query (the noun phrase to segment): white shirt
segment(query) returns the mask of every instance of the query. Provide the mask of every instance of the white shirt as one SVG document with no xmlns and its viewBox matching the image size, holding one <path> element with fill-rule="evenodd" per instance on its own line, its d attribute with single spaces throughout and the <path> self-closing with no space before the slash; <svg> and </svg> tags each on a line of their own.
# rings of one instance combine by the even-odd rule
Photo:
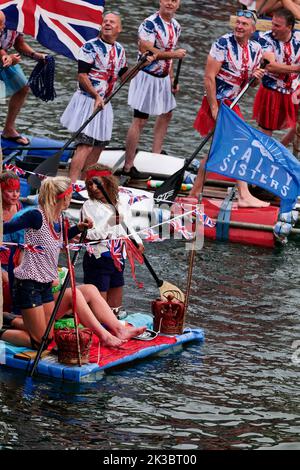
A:
<svg viewBox="0 0 300 470">
<path fill-rule="evenodd" d="M 87 237 L 90 241 L 97 240 L 114 239 L 126 236 L 127 234 L 125 229 L 122 225 L 122 223 L 115 225 L 116 218 L 115 217 L 115 212 L 112 206 L 105 204 L 98 200 L 89 199 L 82 204 L 81 215 L 82 220 L 87 217 L 91 218 L 95 226 L 87 231 Z M 142 240 L 134 230 L 131 225 L 131 213 L 130 206 L 123 204 L 119 202 L 117 205 L 118 210 L 122 219 L 128 230 L 128 234 L 131 234 L 133 239 L 139 244 L 142 244 Z M 93 253 L 96 258 L 100 258 L 101 254 L 110 251 L 104 242 L 103 242 L 93 245 Z"/>
</svg>

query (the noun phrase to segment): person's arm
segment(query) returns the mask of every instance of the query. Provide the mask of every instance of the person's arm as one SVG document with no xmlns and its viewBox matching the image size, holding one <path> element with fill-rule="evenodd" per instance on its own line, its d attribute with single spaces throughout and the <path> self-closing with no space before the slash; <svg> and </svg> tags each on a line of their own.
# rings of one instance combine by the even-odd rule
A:
<svg viewBox="0 0 300 470">
<path fill-rule="evenodd" d="M 40 211 L 36 209 L 33 209 L 26 212 L 18 217 L 14 217 L 11 221 L 3 223 L 3 233 L 12 233 L 24 229 L 32 229 L 39 230 L 42 226 L 42 215 Z"/>
<path fill-rule="evenodd" d="M 98 108 L 103 108 L 104 106 L 104 102 L 103 98 L 99 95 L 89 79 L 87 73 L 78 73 L 78 81 L 80 85 L 81 88 L 91 96 L 94 100 L 95 101 L 94 106 L 94 111 Z"/>
<path fill-rule="evenodd" d="M 222 66 L 222 62 L 220 62 L 215 59 L 210 55 L 208 55 L 207 61 L 205 69 L 204 82 L 205 89 L 207 97 L 213 119 L 216 119 L 218 112 L 218 104 L 216 96 L 216 77 L 220 70 Z"/>
<path fill-rule="evenodd" d="M 296 19 L 300 20 L 300 6 L 298 2 L 298 4 L 292 0 L 281 0 L 282 6 L 286 8 L 292 12 Z"/>
<path fill-rule="evenodd" d="M 44 60 L 46 56 L 45 54 L 36 52 L 25 42 L 23 35 L 19 35 L 16 39 L 14 44 L 14 48 L 20 53 L 24 55 L 32 58 L 35 60 Z"/>
<path fill-rule="evenodd" d="M 292 73 L 300 73 L 300 64 L 291 64 L 293 65 L 281 64 L 277 62 L 276 62 L 274 53 L 267 52 L 263 54 L 263 58 L 268 60 L 270 62 L 266 67 L 267 70 L 272 73 L 279 73 L 277 74 L 283 73 L 287 74 Z"/>
<path fill-rule="evenodd" d="M 154 47 L 154 44 L 150 41 L 148 41 L 140 39 L 138 43 L 139 49 L 141 53 L 145 53 L 148 50 L 152 52 L 156 56 L 156 60 L 178 59 L 182 59 L 184 58 L 186 54 L 186 50 L 182 48 L 180 48 L 170 51 L 166 51 L 160 50 Z"/>
</svg>

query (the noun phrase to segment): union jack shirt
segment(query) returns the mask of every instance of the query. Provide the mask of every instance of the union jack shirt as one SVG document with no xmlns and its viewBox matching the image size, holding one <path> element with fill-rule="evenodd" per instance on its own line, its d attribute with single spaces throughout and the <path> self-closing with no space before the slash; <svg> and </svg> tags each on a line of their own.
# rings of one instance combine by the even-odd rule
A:
<svg viewBox="0 0 300 470">
<path fill-rule="evenodd" d="M 123 47 L 120 43 L 116 42 L 112 45 L 105 42 L 99 37 L 98 37 L 89 41 L 80 48 L 78 60 L 85 62 L 91 65 L 91 70 L 87 75 L 93 86 L 101 97 L 105 98 L 110 95 L 120 74 L 121 70 L 127 67 L 126 55 Z M 85 90 L 80 89 L 81 93 L 88 94 Z"/>
<path fill-rule="evenodd" d="M 293 31 L 291 37 L 290 41 L 286 42 L 279 41 L 273 38 L 271 30 L 267 33 L 260 35 L 259 39 L 263 52 L 272 52 L 275 56 L 276 63 L 289 65 L 300 64 L 300 31 Z M 277 74 L 266 71 L 262 81 L 263 85 L 267 88 L 272 89 L 284 94 L 291 94 L 296 90 L 299 84 L 299 73 L 283 73 Z"/>
<path fill-rule="evenodd" d="M 242 46 L 237 42 L 233 33 L 228 33 L 215 41 L 212 46 L 209 55 L 217 61 L 222 62 L 222 66 L 216 77 L 217 99 L 222 100 L 226 98 L 232 100 L 236 97 L 251 77 L 255 69 L 259 67 L 262 54 L 261 47 L 259 43 L 253 40 L 249 40 L 245 46 Z"/>
<path fill-rule="evenodd" d="M 12 47 L 13 47 L 16 40 L 21 34 L 16 31 L 10 30 L 5 28 L 1 33 L 0 31 L 0 48 L 5 50 L 6 51 Z"/>
<path fill-rule="evenodd" d="M 146 18 L 140 26 L 138 32 L 139 39 L 150 42 L 152 43 L 154 47 L 162 51 L 171 51 L 175 49 L 181 32 L 181 28 L 178 22 L 173 18 L 169 23 L 163 20 L 157 11 L 156 13 Z M 142 70 L 158 77 L 167 76 L 169 73 L 172 61 L 173 60 L 170 59 L 166 60 L 159 60 L 153 62 Z"/>
</svg>

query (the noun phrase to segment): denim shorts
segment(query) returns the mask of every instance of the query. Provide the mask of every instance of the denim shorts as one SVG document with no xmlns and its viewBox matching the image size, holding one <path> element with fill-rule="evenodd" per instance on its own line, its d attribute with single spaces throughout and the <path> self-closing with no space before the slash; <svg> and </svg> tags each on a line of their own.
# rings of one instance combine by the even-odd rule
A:
<svg viewBox="0 0 300 470">
<path fill-rule="evenodd" d="M 97 259 L 93 255 L 91 256 L 86 252 L 83 259 L 84 283 L 87 284 L 92 284 L 96 286 L 100 292 L 106 292 L 112 288 L 122 287 L 124 284 L 124 264 L 121 272 L 117 270 L 111 257 L 106 256 L 102 256 Z"/>
<path fill-rule="evenodd" d="M 52 282 L 44 283 L 32 280 L 23 280 L 15 278 L 13 289 L 13 301 L 15 305 L 21 309 L 28 309 L 32 308 L 37 307 L 50 302 L 54 300 L 52 289 Z"/>
</svg>

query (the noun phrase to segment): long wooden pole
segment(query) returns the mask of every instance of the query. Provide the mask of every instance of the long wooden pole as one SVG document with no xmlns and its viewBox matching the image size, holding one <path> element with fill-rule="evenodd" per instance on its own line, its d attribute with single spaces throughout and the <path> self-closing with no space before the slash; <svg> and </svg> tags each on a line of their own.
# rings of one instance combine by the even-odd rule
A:
<svg viewBox="0 0 300 470">
<path fill-rule="evenodd" d="M 230 220 L 229 225 L 229 226 L 233 228 L 238 228 L 252 230 L 265 231 L 269 232 L 273 232 L 274 227 L 272 225 L 258 224 L 245 222 L 231 221 Z M 290 234 L 300 235 L 300 229 L 294 228 L 292 228 Z M 221 221 L 217 223 L 223 223 L 227 224 L 227 222 Z"/>
</svg>

